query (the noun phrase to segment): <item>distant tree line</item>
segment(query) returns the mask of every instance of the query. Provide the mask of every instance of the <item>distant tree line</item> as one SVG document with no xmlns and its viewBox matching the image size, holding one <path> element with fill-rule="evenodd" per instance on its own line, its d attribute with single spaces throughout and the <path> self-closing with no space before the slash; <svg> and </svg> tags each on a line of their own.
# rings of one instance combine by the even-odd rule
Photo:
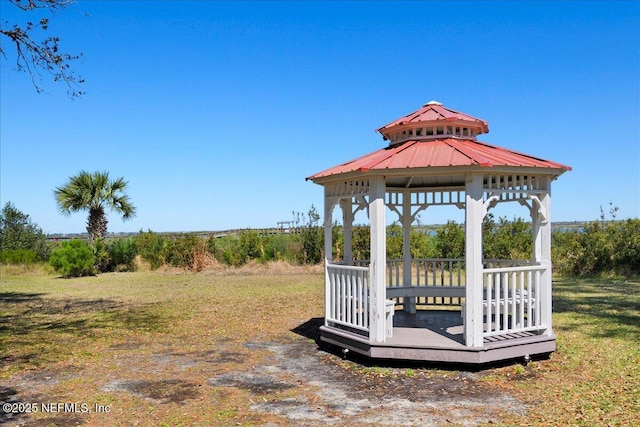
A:
<svg viewBox="0 0 640 427">
<path fill-rule="evenodd" d="M 149 230 L 140 232 L 131 237 L 113 239 L 95 238 L 91 244 L 80 240 L 49 242 L 38 226 L 9 202 L 2 210 L 0 221 L 0 263 L 11 264 L 49 262 L 59 274 L 66 276 L 88 275 L 113 271 L 133 271 L 144 263 L 153 270 L 167 265 L 199 272 L 215 263 L 231 266 L 240 266 L 249 262 L 285 261 L 294 265 L 319 264 L 324 257 L 324 234 L 319 222 L 320 217 L 313 205 L 307 213 L 294 213 L 294 232 L 268 235 L 249 229 L 237 235 L 203 238 L 190 234 L 167 236 Z M 640 218 L 617 221 L 606 220 L 602 213 L 600 220 L 590 222 L 582 230 L 556 231 L 552 234 L 552 259 L 556 274 L 585 276 L 592 275 L 640 275 Z M 531 259 L 532 239 L 530 224 L 519 218 L 509 220 L 488 215 L 484 223 L 483 236 L 483 251 L 486 259 Z M 428 234 L 417 228 L 411 231 L 411 254 L 413 258 L 464 258 L 464 226 L 451 221 Z M 352 250 L 354 259 L 370 259 L 369 247 L 370 228 L 361 225 L 353 227 Z M 399 224 L 395 223 L 387 227 L 387 258 L 402 258 L 403 231 Z M 336 224 L 333 228 L 333 259 L 341 259 L 344 254 L 344 235 L 342 226 Z"/>
</svg>

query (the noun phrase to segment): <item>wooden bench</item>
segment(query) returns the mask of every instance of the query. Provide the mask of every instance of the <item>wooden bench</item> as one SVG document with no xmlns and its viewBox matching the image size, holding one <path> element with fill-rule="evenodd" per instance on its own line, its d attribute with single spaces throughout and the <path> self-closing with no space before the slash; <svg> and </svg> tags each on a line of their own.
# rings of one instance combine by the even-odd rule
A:
<svg viewBox="0 0 640 427">
<path fill-rule="evenodd" d="M 536 299 L 529 296 L 526 290 L 522 294 L 516 291 L 515 298 L 511 296 L 511 291 L 505 299 L 501 294 L 500 298 L 493 298 L 489 301 L 486 297 L 486 292 L 483 298 L 483 316 L 486 318 L 485 323 L 491 323 L 493 319 L 488 319 L 489 311 L 489 307 L 491 307 L 491 317 L 495 316 L 498 321 L 498 316 L 502 318 L 510 318 L 513 314 L 512 308 L 515 303 L 515 319 L 510 320 L 515 322 L 515 328 L 521 328 L 525 318 L 531 313 L 532 318 L 528 322 L 535 322 L 536 310 L 535 305 Z M 461 304 L 461 313 L 464 317 L 465 304 Z M 522 318 L 520 312 L 521 304 L 528 308 L 523 308 Z M 506 314 L 504 310 L 505 305 L 508 307 Z M 498 314 L 498 306 L 501 310 Z"/>
<path fill-rule="evenodd" d="M 401 286 L 397 287 L 386 287 L 386 298 L 404 298 L 406 302 L 408 298 L 408 304 L 405 303 L 405 309 L 411 313 L 416 313 L 416 298 L 421 297 L 439 297 L 462 298 L 465 296 L 465 286 Z"/>
</svg>

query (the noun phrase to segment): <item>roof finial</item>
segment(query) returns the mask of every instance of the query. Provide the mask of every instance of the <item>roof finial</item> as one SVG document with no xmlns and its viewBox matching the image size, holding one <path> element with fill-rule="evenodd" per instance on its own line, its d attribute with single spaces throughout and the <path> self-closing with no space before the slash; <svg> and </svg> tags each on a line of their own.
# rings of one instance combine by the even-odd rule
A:
<svg viewBox="0 0 640 427">
<path fill-rule="evenodd" d="M 432 100 L 430 101 L 423 106 L 424 107 L 428 106 L 429 105 L 435 105 L 442 106 L 443 104 L 435 100 Z"/>
</svg>

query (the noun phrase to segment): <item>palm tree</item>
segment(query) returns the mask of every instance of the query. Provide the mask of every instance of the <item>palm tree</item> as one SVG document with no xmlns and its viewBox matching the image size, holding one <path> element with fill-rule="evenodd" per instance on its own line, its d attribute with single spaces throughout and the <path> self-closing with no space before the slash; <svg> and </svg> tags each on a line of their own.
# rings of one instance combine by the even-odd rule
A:
<svg viewBox="0 0 640 427">
<path fill-rule="evenodd" d="M 122 215 L 123 221 L 135 216 L 136 210 L 129 198 L 124 192 L 128 183 L 121 177 L 110 182 L 108 172 L 96 172 L 92 173 L 81 171 L 76 175 L 71 177 L 68 183 L 55 189 L 54 193 L 60 214 L 69 215 L 73 212 L 89 210 L 87 229 L 90 243 L 96 238 L 103 237 L 106 233 L 108 222 L 105 213 L 105 206 Z"/>
</svg>

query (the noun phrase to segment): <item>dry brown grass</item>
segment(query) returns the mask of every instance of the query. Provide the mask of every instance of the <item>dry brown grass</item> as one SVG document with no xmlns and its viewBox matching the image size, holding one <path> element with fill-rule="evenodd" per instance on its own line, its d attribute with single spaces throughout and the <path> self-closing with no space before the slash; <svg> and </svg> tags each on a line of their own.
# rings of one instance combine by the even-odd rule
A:
<svg viewBox="0 0 640 427">
<path fill-rule="evenodd" d="M 316 275 L 323 274 L 324 270 L 323 265 L 293 265 L 286 261 L 275 261 L 264 263 L 260 263 L 253 260 L 239 267 L 232 267 L 221 264 L 212 265 L 199 272 L 203 274 L 242 276 L 281 275 Z"/>
<path fill-rule="evenodd" d="M 198 274 L 224 276 L 247 276 L 270 275 L 294 275 L 323 274 L 324 270 L 322 264 L 314 265 L 294 265 L 287 261 L 282 260 L 266 262 L 260 262 L 252 260 L 240 266 L 230 266 L 219 262 L 208 253 L 197 258 L 193 266 L 189 269 L 178 267 L 174 267 L 166 264 L 156 270 L 159 274 L 177 275 L 197 273 Z M 152 271 L 150 264 L 138 256 L 135 258 L 135 267 L 137 272 L 148 272 Z"/>
</svg>

